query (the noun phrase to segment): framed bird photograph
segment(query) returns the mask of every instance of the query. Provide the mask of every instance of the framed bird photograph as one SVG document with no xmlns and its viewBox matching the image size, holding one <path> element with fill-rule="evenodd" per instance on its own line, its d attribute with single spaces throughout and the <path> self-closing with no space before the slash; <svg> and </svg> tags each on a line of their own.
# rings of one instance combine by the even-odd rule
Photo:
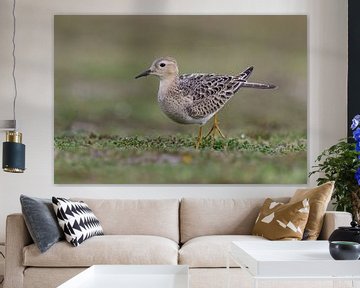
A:
<svg viewBox="0 0 360 288">
<path fill-rule="evenodd" d="M 307 57 L 307 16 L 303 15 L 54 15 L 54 184 L 306 184 L 308 171 L 307 160 L 307 102 L 308 98 Z"/>
</svg>

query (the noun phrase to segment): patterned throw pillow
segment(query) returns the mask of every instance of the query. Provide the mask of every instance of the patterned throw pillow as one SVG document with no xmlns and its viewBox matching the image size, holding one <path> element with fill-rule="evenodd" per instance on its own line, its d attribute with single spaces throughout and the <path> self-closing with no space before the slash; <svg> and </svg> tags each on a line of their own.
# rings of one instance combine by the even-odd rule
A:
<svg viewBox="0 0 360 288">
<path fill-rule="evenodd" d="M 301 240 L 303 236 L 304 231 L 309 215 L 309 203 L 307 199 L 295 203 L 287 204 L 280 203 L 268 198 L 265 201 L 260 211 L 252 233 L 253 235 L 262 236 L 270 240 Z"/>
<path fill-rule="evenodd" d="M 52 201 L 56 216 L 58 220 L 60 226 L 63 230 L 67 241 L 75 246 L 78 246 L 87 239 L 99 235 L 103 235 L 103 230 L 101 226 L 99 221 L 93 213 L 91 209 L 83 202 L 75 202 L 64 198 L 52 197 Z"/>
<path fill-rule="evenodd" d="M 300 201 L 304 199 L 309 199 L 310 208 L 310 212 L 307 224 L 305 228 L 304 240 L 316 240 L 320 233 L 323 225 L 323 221 L 326 210 L 331 198 L 334 187 L 334 181 L 331 181 L 314 188 L 304 189 L 298 189 L 288 203 L 294 203 Z"/>
</svg>

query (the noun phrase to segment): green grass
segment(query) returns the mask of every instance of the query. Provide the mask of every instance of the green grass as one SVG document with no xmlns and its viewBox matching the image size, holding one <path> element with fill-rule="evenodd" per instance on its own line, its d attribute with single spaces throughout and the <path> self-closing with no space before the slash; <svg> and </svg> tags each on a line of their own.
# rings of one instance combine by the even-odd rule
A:
<svg viewBox="0 0 360 288">
<path fill-rule="evenodd" d="M 55 137 L 55 183 L 60 184 L 80 183 L 123 184 L 160 184 L 164 183 L 203 184 L 259 184 L 276 183 L 283 184 L 306 183 L 306 139 L 298 137 L 296 135 L 272 137 L 268 139 L 242 137 L 244 138 L 212 139 L 204 140 L 199 150 L 194 149 L 194 137 L 181 135 L 154 137 L 121 137 L 91 134 L 89 135 L 72 135 Z"/>
</svg>

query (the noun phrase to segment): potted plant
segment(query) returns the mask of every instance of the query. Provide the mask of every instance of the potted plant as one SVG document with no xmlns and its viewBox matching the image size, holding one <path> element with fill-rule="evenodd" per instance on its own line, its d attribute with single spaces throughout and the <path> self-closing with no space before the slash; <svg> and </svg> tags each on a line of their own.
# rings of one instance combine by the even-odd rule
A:
<svg viewBox="0 0 360 288">
<path fill-rule="evenodd" d="M 348 139 L 341 139 L 338 143 L 323 151 L 316 159 L 317 165 L 313 166 L 314 170 L 310 172 L 309 176 L 310 176 L 316 173 L 321 173 L 317 181 L 319 185 L 329 181 L 335 181 L 334 192 L 332 196 L 333 202 L 337 211 L 347 211 L 353 214 L 353 219 L 359 223 L 360 217 L 360 115 L 357 115 L 353 118 L 351 128 L 353 132 L 353 136 Z"/>
</svg>

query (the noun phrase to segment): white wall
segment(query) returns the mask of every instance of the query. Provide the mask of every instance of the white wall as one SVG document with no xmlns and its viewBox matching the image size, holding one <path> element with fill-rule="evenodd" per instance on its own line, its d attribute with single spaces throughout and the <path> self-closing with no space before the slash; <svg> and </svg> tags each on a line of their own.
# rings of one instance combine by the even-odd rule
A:
<svg viewBox="0 0 360 288">
<path fill-rule="evenodd" d="M 0 242 L 5 240 L 5 220 L 7 214 L 20 211 L 19 196 L 22 193 L 39 197 L 49 197 L 53 195 L 67 196 L 83 196 L 97 198 L 152 198 L 201 197 L 247 197 L 284 196 L 291 195 L 298 186 L 230 185 L 214 185 L 210 186 L 188 185 L 177 186 L 169 185 L 134 186 L 130 185 L 75 185 L 69 186 L 53 184 L 53 14 L 219 14 L 309 14 L 309 99 L 308 103 L 309 123 L 309 165 L 313 165 L 313 161 L 322 149 L 346 136 L 346 112 L 347 94 L 346 85 L 347 63 L 347 2 L 335 0 L 224 0 L 220 1 L 164 0 L 151 1 L 147 0 L 118 1 L 112 0 L 69 0 L 55 1 L 37 0 L 25 1 L 18 1 L 16 10 L 17 20 L 17 75 L 19 95 L 17 105 L 19 128 L 23 133 L 27 151 L 27 171 L 22 176 L 0 172 Z M 0 8 L 0 119 L 12 119 L 11 104 L 13 93 L 11 74 L 11 41 L 12 25 L 11 10 L 12 0 L 1 0 Z M 314 185 L 313 179 L 308 185 Z"/>
</svg>

